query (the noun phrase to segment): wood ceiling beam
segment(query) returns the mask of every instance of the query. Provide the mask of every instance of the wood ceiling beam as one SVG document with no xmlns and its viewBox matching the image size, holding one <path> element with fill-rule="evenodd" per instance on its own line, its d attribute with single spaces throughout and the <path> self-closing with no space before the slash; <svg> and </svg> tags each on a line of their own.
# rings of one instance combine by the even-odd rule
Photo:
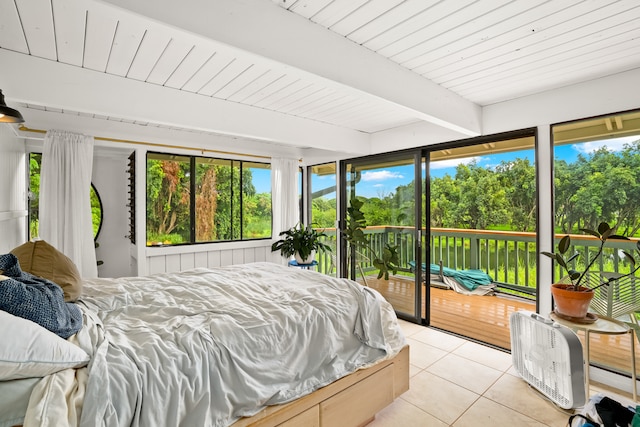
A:
<svg viewBox="0 0 640 427">
<path fill-rule="evenodd" d="M 415 73 L 312 22 L 282 8 L 270 1 L 260 0 L 185 0 L 178 2 L 171 0 L 140 0 L 133 2 L 125 0 L 102 0 L 105 2 L 171 26 L 241 50 L 259 60 L 282 64 L 295 70 L 308 73 L 308 77 L 317 79 L 326 85 L 378 100 L 383 100 L 409 112 L 417 118 L 461 133 L 468 136 L 481 135 L 481 107 Z"/>
<path fill-rule="evenodd" d="M 370 136 L 364 133 L 332 125 L 204 96 L 163 87 L 34 57 L 0 48 L 0 63 L 4 64 L 0 76 L 0 85 L 10 102 L 20 102 L 84 113 L 97 114 L 110 117 L 158 124 L 252 139 L 258 141 L 275 142 L 300 148 L 312 147 L 361 155 L 370 153 Z M 36 123 L 24 123 L 29 127 L 42 127 Z"/>
</svg>

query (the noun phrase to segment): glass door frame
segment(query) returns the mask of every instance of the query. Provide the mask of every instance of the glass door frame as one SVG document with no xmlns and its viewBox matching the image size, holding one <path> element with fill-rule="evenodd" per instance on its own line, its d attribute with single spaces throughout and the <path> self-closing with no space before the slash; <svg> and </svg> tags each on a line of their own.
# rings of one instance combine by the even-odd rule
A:
<svg viewBox="0 0 640 427">
<path fill-rule="evenodd" d="M 539 234 L 538 236 L 540 212 L 540 176 L 539 165 L 540 163 L 538 145 L 538 129 L 535 127 L 499 133 L 440 143 L 422 147 L 422 153 L 426 170 L 425 173 L 425 195 L 426 205 L 424 209 L 425 219 L 425 231 L 423 236 L 426 247 L 425 253 L 426 259 L 431 259 L 431 255 L 430 251 L 431 247 L 431 212 L 430 207 L 431 193 L 430 189 L 431 175 L 431 153 L 443 150 L 449 150 L 477 145 L 488 144 L 522 138 L 530 137 L 534 138 L 536 202 L 536 247 L 540 248 Z M 425 286 L 425 317 L 422 323 L 428 326 L 431 324 L 430 317 L 430 286 Z M 540 275 L 538 274 L 536 281 L 536 312 L 539 312 L 540 304 Z"/>
<path fill-rule="evenodd" d="M 413 234 L 414 238 L 414 249 L 416 265 L 416 270 L 414 276 L 414 287 L 415 291 L 414 314 L 396 311 L 398 318 L 415 323 L 423 323 L 422 314 L 422 306 L 426 301 L 422 291 L 421 277 L 422 251 L 421 243 L 422 239 L 421 230 L 423 212 L 422 201 L 422 151 L 419 147 L 413 149 L 373 155 L 364 157 L 341 160 L 339 166 L 339 227 L 340 231 L 345 228 L 348 202 L 347 197 L 347 178 L 348 174 L 347 165 L 363 166 L 403 159 L 413 159 L 414 171 L 414 200 L 419 201 L 414 204 L 414 213 L 415 217 Z M 340 277 L 353 277 L 354 272 L 347 272 L 347 242 L 339 232 L 339 251 L 341 255 L 339 259 L 339 265 Z M 351 262 L 352 270 L 356 268 Z"/>
</svg>

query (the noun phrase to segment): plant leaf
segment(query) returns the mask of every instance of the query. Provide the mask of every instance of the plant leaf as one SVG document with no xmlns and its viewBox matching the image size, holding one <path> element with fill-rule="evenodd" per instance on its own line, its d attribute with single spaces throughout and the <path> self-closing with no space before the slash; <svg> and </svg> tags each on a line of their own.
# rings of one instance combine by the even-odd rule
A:
<svg viewBox="0 0 640 427">
<path fill-rule="evenodd" d="M 621 251 L 624 257 L 628 259 L 633 268 L 634 265 L 635 267 L 635 259 L 632 254 L 624 250 Z"/>
<path fill-rule="evenodd" d="M 608 236 L 608 239 L 627 240 L 631 240 L 629 238 L 625 236 L 612 234 Z"/>
<path fill-rule="evenodd" d="M 555 259 L 555 253 L 544 251 L 543 251 L 540 253 L 550 258 Z"/>
<path fill-rule="evenodd" d="M 607 231 L 611 230 L 611 228 L 608 223 L 604 222 L 601 222 L 598 227 L 598 231 L 600 234 L 604 234 Z"/>
<path fill-rule="evenodd" d="M 596 231 L 588 229 L 580 229 L 581 232 L 591 235 L 600 239 L 601 235 Z"/>
<path fill-rule="evenodd" d="M 569 235 L 565 235 L 560 241 L 558 245 L 558 251 L 562 254 L 566 253 L 570 246 L 571 240 Z"/>
<path fill-rule="evenodd" d="M 568 264 L 578 257 L 579 255 L 579 253 L 577 252 L 575 253 L 565 261 Z"/>
</svg>

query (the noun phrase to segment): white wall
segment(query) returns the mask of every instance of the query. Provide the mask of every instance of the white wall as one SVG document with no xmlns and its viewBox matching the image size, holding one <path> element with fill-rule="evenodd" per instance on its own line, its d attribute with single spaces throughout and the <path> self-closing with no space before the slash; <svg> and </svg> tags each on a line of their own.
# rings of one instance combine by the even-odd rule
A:
<svg viewBox="0 0 640 427">
<path fill-rule="evenodd" d="M 106 152 L 96 147 L 94 154 L 94 160 L 92 181 L 100 196 L 103 208 L 103 220 L 101 229 L 97 239 L 99 246 L 96 250 L 96 258 L 104 263 L 98 267 L 98 273 L 100 277 L 119 277 L 135 275 L 135 267 L 132 262 L 129 249 L 130 242 L 127 236 L 129 231 L 128 204 L 128 180 L 127 169 L 129 152 L 125 151 Z"/>
<path fill-rule="evenodd" d="M 27 198 L 25 141 L 21 138 L 17 138 L 11 127 L 16 125 L 4 124 L 0 123 L 0 184 L 0 232 L 0 253 L 4 254 L 27 240 Z"/>
<path fill-rule="evenodd" d="M 101 142 L 94 151 L 93 182 L 99 193 L 103 204 L 103 225 L 97 240 L 100 245 L 96 251 L 97 258 L 105 263 L 97 269 L 100 277 L 118 277 L 179 271 L 199 267 L 213 267 L 259 261 L 277 261 L 277 257 L 270 251 L 271 240 L 203 244 L 171 247 L 146 247 L 145 215 L 146 203 L 146 177 L 145 168 L 147 148 L 157 151 L 180 154 L 195 154 L 178 148 L 160 149 L 149 146 L 135 146 L 127 144 L 109 147 Z M 136 164 L 136 245 L 131 244 L 127 236 L 129 232 L 128 193 L 128 157 L 135 150 Z"/>
</svg>

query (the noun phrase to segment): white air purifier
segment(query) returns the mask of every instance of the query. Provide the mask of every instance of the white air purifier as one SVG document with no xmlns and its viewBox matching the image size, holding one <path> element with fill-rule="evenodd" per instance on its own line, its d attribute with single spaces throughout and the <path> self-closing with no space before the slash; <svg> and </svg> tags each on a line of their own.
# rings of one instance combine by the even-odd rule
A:
<svg viewBox="0 0 640 427">
<path fill-rule="evenodd" d="M 568 409 L 584 406 L 586 402 L 585 391 L 584 364 L 582 345 L 576 334 L 568 328 L 557 323 L 552 320 L 529 311 L 519 311 L 510 314 L 510 329 L 512 362 L 515 369 L 523 379 L 561 408 Z"/>
</svg>

